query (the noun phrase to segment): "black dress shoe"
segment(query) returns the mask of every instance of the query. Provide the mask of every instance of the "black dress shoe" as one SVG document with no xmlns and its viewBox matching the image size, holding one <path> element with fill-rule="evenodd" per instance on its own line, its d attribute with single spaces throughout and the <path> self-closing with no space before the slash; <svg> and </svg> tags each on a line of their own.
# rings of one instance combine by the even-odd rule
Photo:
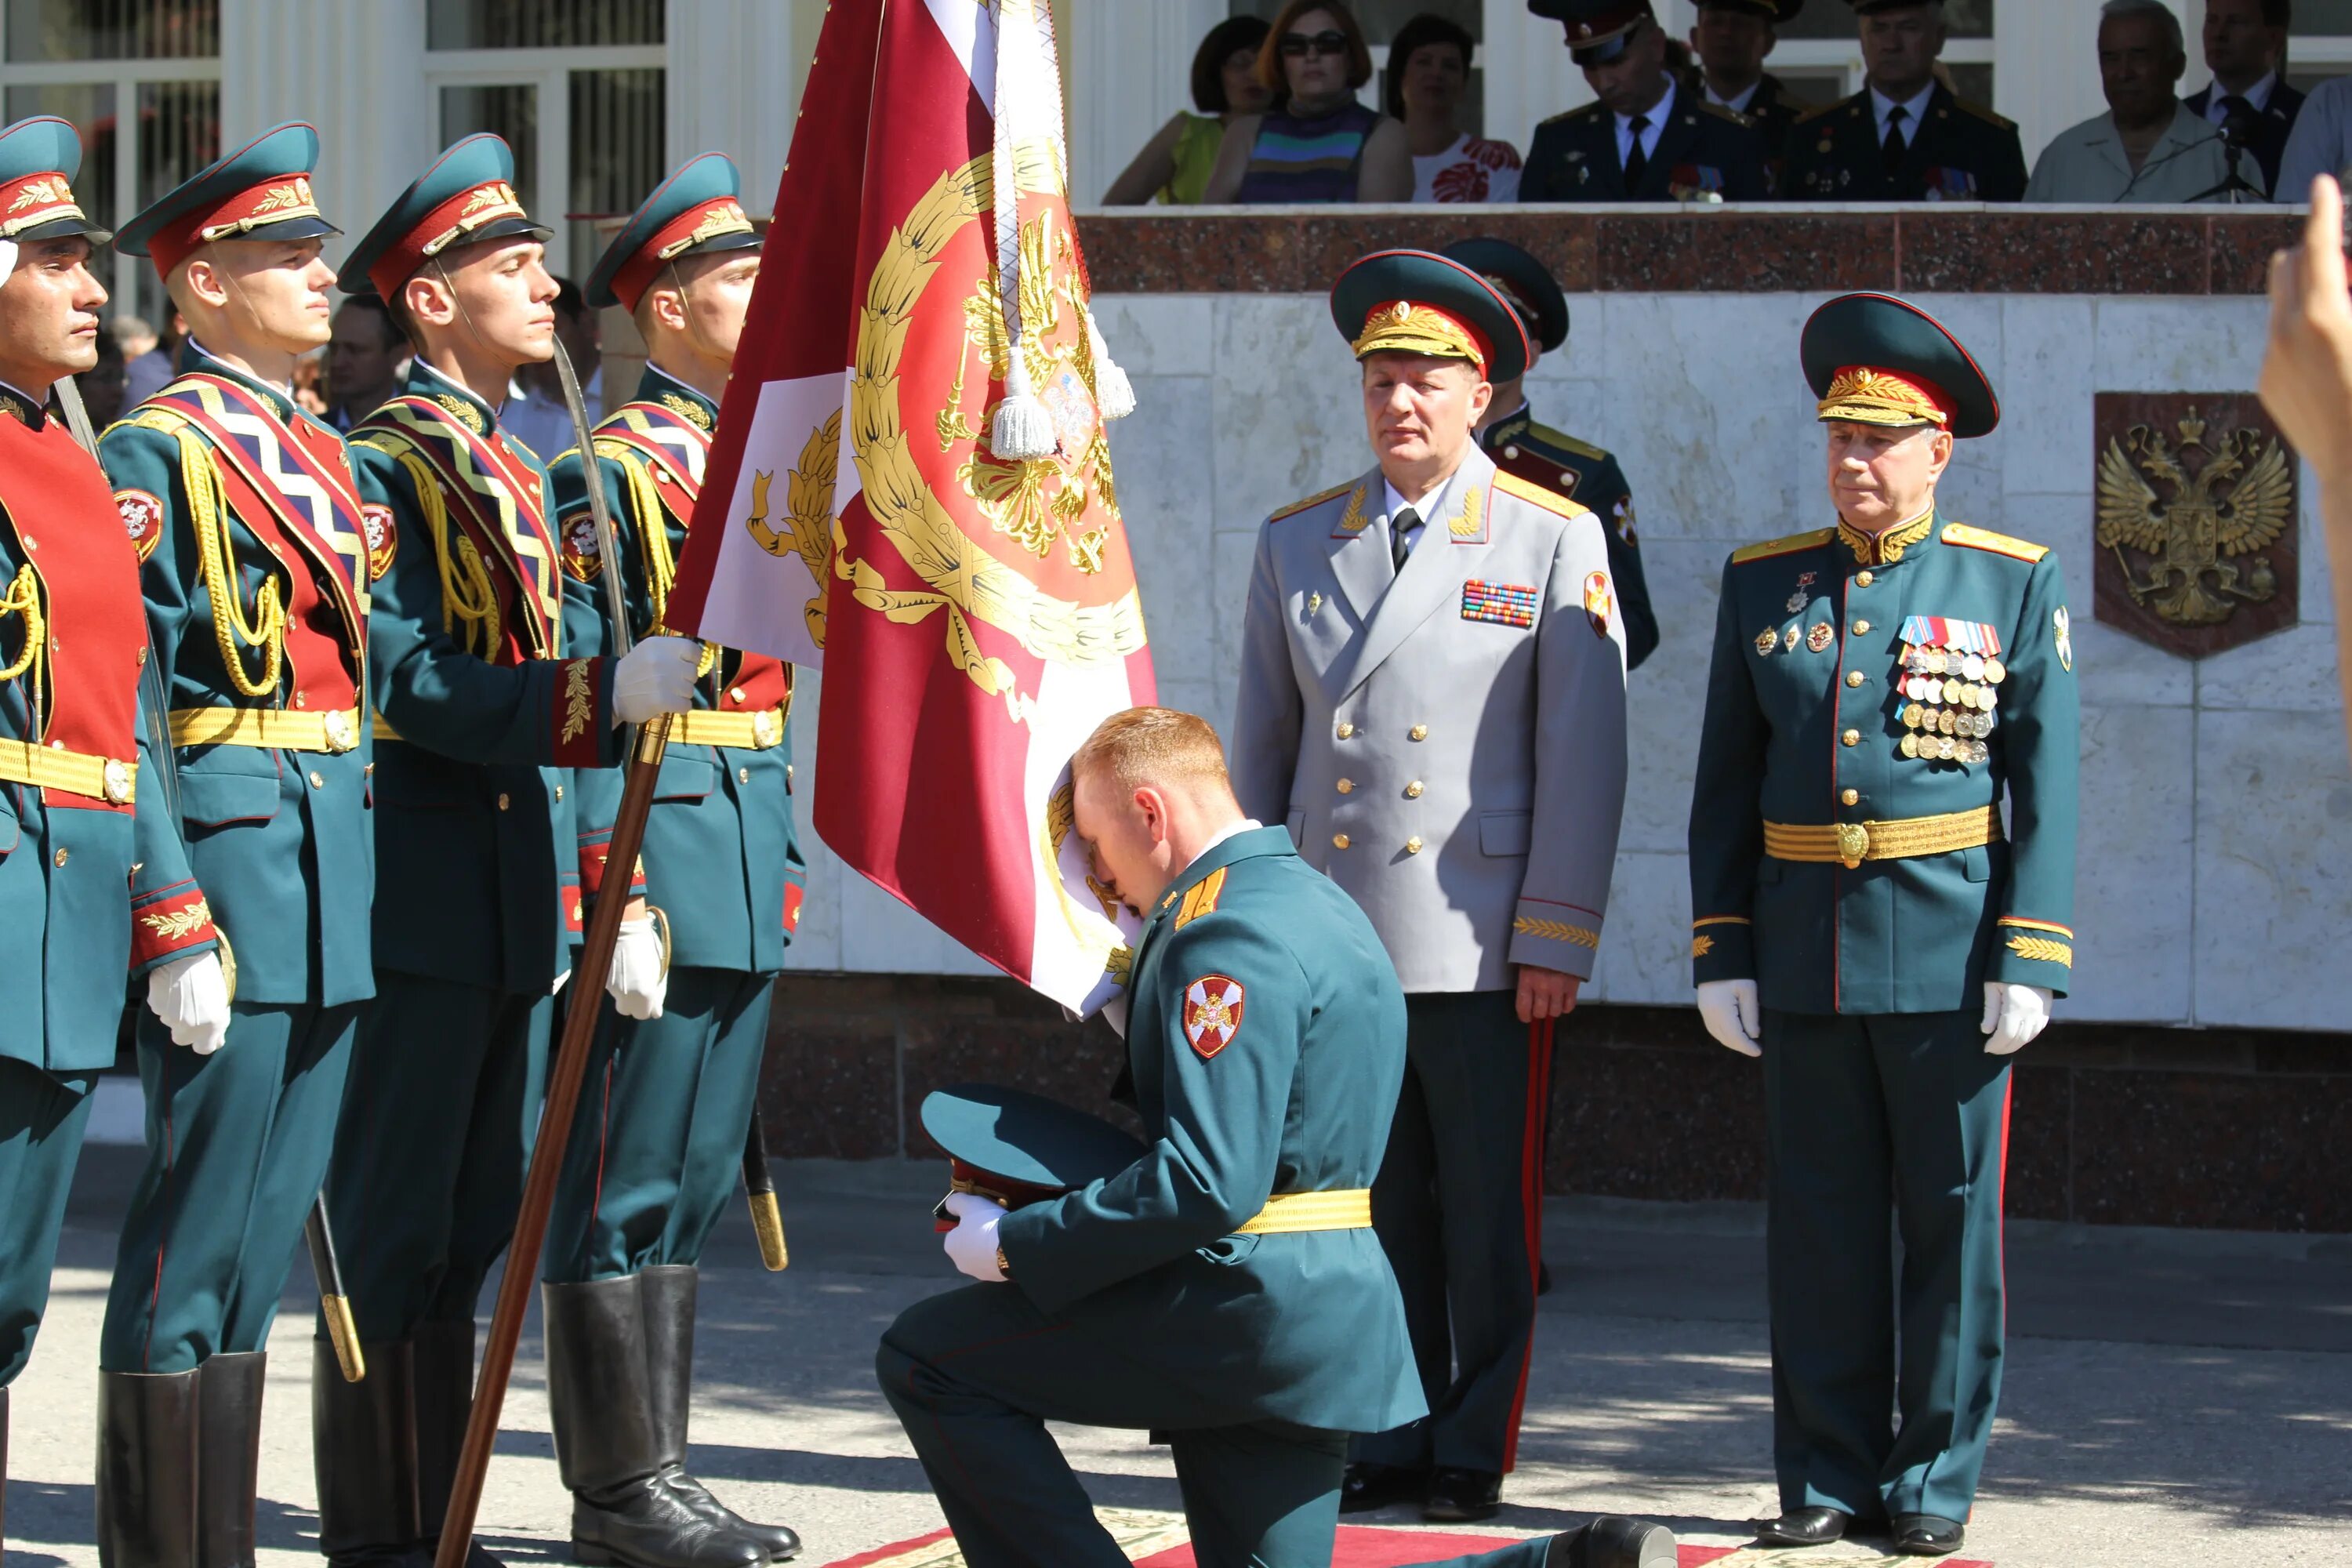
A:
<svg viewBox="0 0 2352 1568">
<path fill-rule="evenodd" d="M 1829 1507 L 1810 1507 L 1789 1510 L 1776 1518 L 1750 1521 L 1750 1527 L 1764 1544 L 1800 1547 L 1825 1544 L 1841 1539 L 1853 1521 L 1850 1514 Z"/>
<path fill-rule="evenodd" d="M 1545 1568 L 1675 1568 L 1678 1559 L 1676 1538 L 1670 1529 L 1653 1522 L 1623 1516 L 1600 1516 L 1575 1531 L 1554 1537 L 1548 1546 Z"/>
<path fill-rule="evenodd" d="M 1498 1511 L 1502 1476 L 1498 1473 L 1461 1468 L 1441 1467 L 1433 1473 L 1423 1506 L 1423 1519 L 1434 1522 L 1464 1522 L 1488 1520 Z"/>
<path fill-rule="evenodd" d="M 1426 1470 L 1363 1461 L 1351 1461 L 1345 1467 L 1339 1510 L 1343 1513 L 1361 1512 L 1384 1508 L 1399 1502 L 1421 1502 L 1431 1478 Z"/>
<path fill-rule="evenodd" d="M 1958 1549 L 1964 1544 L 1965 1530 L 1960 1522 L 1937 1516 L 1922 1514 L 1899 1514 L 1893 1519 L 1894 1548 L 1898 1553 L 1928 1556 L 1944 1556 Z"/>
</svg>

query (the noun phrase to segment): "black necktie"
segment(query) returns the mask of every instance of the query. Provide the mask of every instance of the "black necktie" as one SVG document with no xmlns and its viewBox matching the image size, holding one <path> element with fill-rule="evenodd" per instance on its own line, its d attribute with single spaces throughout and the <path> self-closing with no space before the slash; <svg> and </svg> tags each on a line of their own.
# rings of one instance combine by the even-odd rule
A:
<svg viewBox="0 0 2352 1568">
<path fill-rule="evenodd" d="M 2241 117 L 2251 120 L 2256 113 L 2250 100 L 2242 95 L 2232 94 L 2224 97 L 2219 101 L 2225 121 Z"/>
<path fill-rule="evenodd" d="M 1396 572 L 1401 574 L 1411 552 L 1410 531 L 1421 525 L 1421 520 L 1414 508 L 1408 506 L 1400 510 L 1391 520 L 1392 562 Z"/>
<path fill-rule="evenodd" d="M 1651 123 L 1646 115 L 1634 115 L 1630 121 L 1631 140 L 1623 169 L 1625 185 L 1630 194 L 1637 189 L 1646 171 L 1648 158 L 1643 147 L 1643 137 Z"/>
<path fill-rule="evenodd" d="M 1889 111 L 1887 132 L 1883 145 L 1884 169 L 1890 177 L 1898 174 L 1902 166 L 1907 148 L 1903 131 L 1903 124 L 1907 116 L 1906 107 L 1897 105 Z"/>
</svg>

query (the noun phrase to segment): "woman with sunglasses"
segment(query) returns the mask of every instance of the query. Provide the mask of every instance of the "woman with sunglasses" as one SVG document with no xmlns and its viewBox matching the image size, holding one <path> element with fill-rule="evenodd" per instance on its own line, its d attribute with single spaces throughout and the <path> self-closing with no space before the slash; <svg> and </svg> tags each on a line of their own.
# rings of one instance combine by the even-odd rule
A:
<svg viewBox="0 0 2352 1568">
<path fill-rule="evenodd" d="M 1258 57 L 1259 79 L 1272 93 L 1287 93 L 1287 103 L 1261 114 L 1238 118 L 1228 129 L 1202 199 L 1207 204 L 1402 203 L 1413 195 L 1413 171 L 1403 124 L 1359 102 L 1354 95 L 1373 75 L 1370 57 L 1360 27 L 1341 0 L 1289 0 L 1276 18 Z"/>
<path fill-rule="evenodd" d="M 1209 31 L 1196 51 L 1191 72 L 1191 94 L 1199 112 L 1179 111 L 1150 140 L 1104 195 L 1104 205 L 1140 205 L 1156 200 L 1171 205 L 1200 203 L 1228 126 L 1237 118 L 1255 115 L 1282 100 L 1259 79 L 1256 61 L 1270 27 L 1265 20 L 1253 16 L 1228 17 Z"/>
</svg>

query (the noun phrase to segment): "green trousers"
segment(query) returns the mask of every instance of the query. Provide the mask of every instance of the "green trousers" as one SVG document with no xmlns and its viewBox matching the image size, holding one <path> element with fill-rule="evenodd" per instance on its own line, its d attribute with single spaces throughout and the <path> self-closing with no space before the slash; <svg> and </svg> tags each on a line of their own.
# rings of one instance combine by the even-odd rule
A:
<svg viewBox="0 0 2352 1568">
<path fill-rule="evenodd" d="M 1129 1560 L 1094 1517 L 1091 1502 L 1045 1425 L 1045 1421 L 1158 1431 L 1171 1447 L 1198 1568 L 1329 1568 L 1349 1435 L 1268 1420 L 1251 1421 L 1130 1362 L 1035 1308 L 1015 1285 L 986 1283 L 935 1296 L 907 1309 L 882 1338 L 876 1366 L 884 1392 L 901 1420 L 971 1568 L 1127 1568 Z M 1549 1545 L 1538 1540 L 1430 1568 L 1542 1568 Z"/>
<path fill-rule="evenodd" d="M 694 1265 L 738 1183 L 751 1116 L 754 1113 L 775 974 L 681 966 L 670 972 L 662 1017 L 645 1021 L 624 1018 L 608 1005 L 599 1024 L 554 1203 L 542 1275 L 550 1283 L 572 1283 L 628 1275 L 649 1266 Z"/>
<path fill-rule="evenodd" d="M 422 1322 L 472 1321 L 482 1284 L 511 1236 L 543 1097 L 559 999 L 544 994 L 520 994 L 411 974 L 379 972 L 377 996 L 361 1023 L 328 1180 L 329 1206 L 352 1310 L 362 1340 L 404 1340 Z"/>
<path fill-rule="evenodd" d="M 56 1075 L 16 1058 L 0 1058 L 0 1214 L 7 1217 L 0 1226 L 0 1389 L 9 1385 L 27 1363 L 47 1300 L 59 1232 L 98 1075 L 93 1071 Z"/>
<path fill-rule="evenodd" d="M 1791 1014 L 1765 1010 L 1762 1040 L 1769 1153 L 1768 1259 L 1775 1416 L 1775 1462 L 1783 1509 L 1826 1505 L 1866 1519 L 1916 1512 L 1965 1521 L 1972 1505 L 2000 1390 L 2004 1311 L 2000 1230 L 2010 1085 L 2009 1058 L 1986 1055 L 1977 1011 L 1860 1016 Z M 1890 1209 L 1903 1246 L 1898 1289 L 1890 1240 Z"/>
<path fill-rule="evenodd" d="M 145 1095 L 148 1158 L 121 1232 L 100 1344 L 100 1367 L 110 1372 L 168 1373 L 190 1371 L 213 1353 L 263 1351 L 307 1217 L 326 1174 L 362 1003 L 330 1007 L 237 1005 L 222 1047 L 208 1057 L 173 1044 L 163 1025 L 142 1006 L 137 1020 L 137 1058 Z"/>
<path fill-rule="evenodd" d="M 1358 1438 L 1353 1458 L 1400 1468 L 1454 1467 L 1498 1473 L 1511 1468 L 1535 1321 L 1535 1260 L 1529 1232 L 1539 1184 L 1540 1140 L 1526 1136 L 1529 1100 L 1549 1068 L 1530 1047 L 1528 1027 L 1517 1016 L 1514 992 L 1408 994 L 1407 1069 L 1384 1160 L 1371 1193 L 1374 1225 L 1402 1292 L 1416 1363 L 1432 1415 L 1407 1426 Z"/>
</svg>

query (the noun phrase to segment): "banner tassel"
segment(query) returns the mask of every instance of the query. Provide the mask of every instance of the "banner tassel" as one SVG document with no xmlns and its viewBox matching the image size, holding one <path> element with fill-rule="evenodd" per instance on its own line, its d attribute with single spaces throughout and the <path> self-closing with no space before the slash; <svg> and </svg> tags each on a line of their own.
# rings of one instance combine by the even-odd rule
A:
<svg viewBox="0 0 2352 1568">
<path fill-rule="evenodd" d="M 1134 412 L 1138 403 L 1129 376 L 1114 361 L 1090 306 L 1084 312 L 1094 367 L 1097 410 L 1104 421 L 1120 419 Z"/>
<path fill-rule="evenodd" d="M 1016 349 L 1013 353 L 1004 384 L 1005 394 L 992 414 L 990 446 L 994 458 L 1006 461 L 1049 458 L 1056 452 L 1056 434 L 1047 410 L 1034 394 L 1022 353 Z"/>
</svg>

